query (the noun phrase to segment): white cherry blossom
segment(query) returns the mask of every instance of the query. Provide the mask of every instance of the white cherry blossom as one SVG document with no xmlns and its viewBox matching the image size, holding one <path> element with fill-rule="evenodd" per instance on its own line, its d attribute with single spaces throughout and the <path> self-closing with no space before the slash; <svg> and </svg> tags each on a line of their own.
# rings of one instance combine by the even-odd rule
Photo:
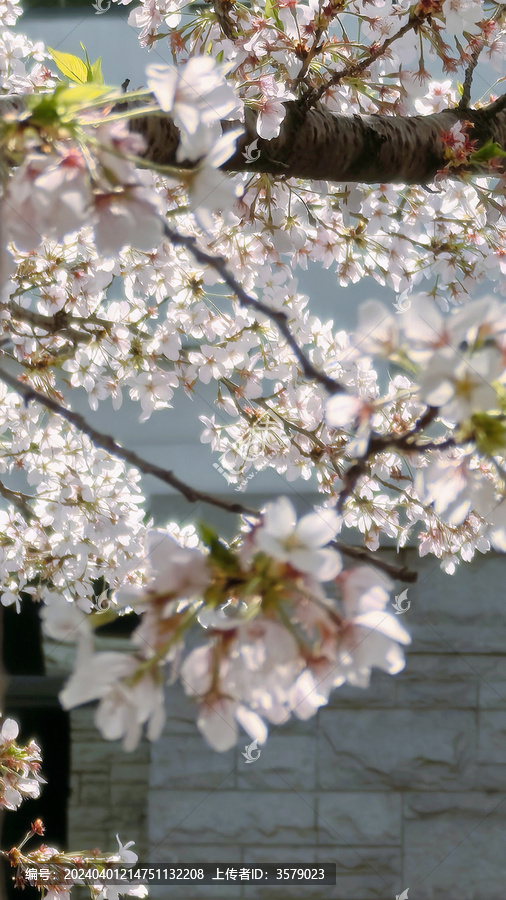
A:
<svg viewBox="0 0 506 900">
<path fill-rule="evenodd" d="M 504 369 L 500 353 L 494 348 L 489 348 L 476 352 L 469 358 L 450 347 L 434 352 L 427 362 L 427 366 L 419 377 L 420 395 L 431 406 L 440 407 L 449 421 L 462 422 L 481 410 L 497 409 L 497 392 L 492 383 L 500 377 Z"/>
<path fill-rule="evenodd" d="M 297 517 L 293 506 L 287 498 L 281 498 L 276 502 L 267 505 L 261 526 L 255 531 L 254 539 L 256 547 L 281 562 L 288 563 L 296 570 L 309 574 L 322 581 L 332 580 L 339 572 L 342 565 L 340 555 L 336 550 L 326 547 L 340 529 L 340 519 L 334 511 L 322 509 L 304 516 L 297 524 Z"/>
</svg>

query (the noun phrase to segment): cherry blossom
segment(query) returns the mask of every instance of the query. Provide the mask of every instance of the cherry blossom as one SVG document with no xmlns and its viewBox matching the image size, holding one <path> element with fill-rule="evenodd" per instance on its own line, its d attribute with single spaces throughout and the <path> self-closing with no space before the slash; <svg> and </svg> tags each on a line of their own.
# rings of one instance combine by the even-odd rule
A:
<svg viewBox="0 0 506 900">
<path fill-rule="evenodd" d="M 161 242 L 163 231 L 160 216 L 160 198 L 147 188 L 134 186 L 119 192 L 97 195 L 94 202 L 97 219 L 94 229 L 97 249 L 106 256 L 114 257 L 126 246 L 134 246 L 140 250 L 152 250 Z"/>
<path fill-rule="evenodd" d="M 129 604 L 135 602 L 135 598 L 142 599 L 147 591 L 155 597 L 159 596 L 167 602 L 174 598 L 181 596 L 190 597 L 203 591 L 208 585 L 210 576 L 207 562 L 201 551 L 195 547 L 184 547 L 164 529 L 150 529 L 147 533 L 145 563 L 148 569 L 148 573 L 145 587 L 134 587 L 120 588 L 115 594 L 115 598 L 120 606 L 125 602 Z"/>
<path fill-rule="evenodd" d="M 464 30 L 470 33 L 476 33 L 479 31 L 478 24 L 483 18 L 483 8 L 479 0 L 445 0 L 443 7 L 445 26 L 448 32 L 454 36 L 459 34 Z"/>
<path fill-rule="evenodd" d="M 18 723 L 13 719 L 7 718 L 3 720 L 0 735 L 0 762 L 1 766 L 0 789 L 0 806 L 9 810 L 16 810 L 25 798 L 37 798 L 40 794 L 40 786 L 46 782 L 40 773 L 41 759 L 41 750 L 33 739 L 24 748 L 17 743 L 19 728 Z"/>
<path fill-rule="evenodd" d="M 128 682 L 137 670 L 136 660 L 127 654 L 110 652 L 93 654 L 89 640 L 86 635 L 79 642 L 75 671 L 60 695 L 62 706 L 68 709 L 96 699 L 101 699 L 95 714 L 95 723 L 104 738 L 111 740 L 123 739 L 124 750 L 131 750 L 136 747 L 145 724 L 148 739 L 155 740 L 160 736 L 164 721 L 164 702 L 162 689 L 149 675 L 144 679 Z"/>
<path fill-rule="evenodd" d="M 71 895 L 70 890 L 61 886 L 53 886 L 48 889 L 45 895 L 45 900 L 70 900 Z"/>
<path fill-rule="evenodd" d="M 335 512 L 323 509 L 305 516 L 297 523 L 295 511 L 290 501 L 286 498 L 280 498 L 277 502 L 267 505 L 261 526 L 255 531 L 254 540 L 256 547 L 283 562 L 288 562 L 295 570 L 308 573 L 322 581 L 332 580 L 339 572 L 342 564 L 339 554 L 335 550 L 325 547 L 333 538 L 340 529 L 339 518 Z"/>
<path fill-rule="evenodd" d="M 497 407 L 497 392 L 492 383 L 500 376 L 503 370 L 501 355 L 497 350 L 492 348 L 479 351 L 473 354 L 470 359 L 463 358 L 459 352 L 449 347 L 435 352 L 427 362 L 427 367 L 419 379 L 421 397 L 431 406 L 440 407 L 449 421 L 462 422 L 478 411 L 493 409 Z"/>
<path fill-rule="evenodd" d="M 386 610 L 392 583 L 372 569 L 361 567 L 350 572 L 344 572 L 339 576 L 345 619 L 345 637 L 340 647 L 339 668 L 343 675 L 350 684 L 367 688 L 373 666 L 379 667 L 390 674 L 397 674 L 404 666 L 404 658 L 400 644 L 409 644 L 411 639 L 396 617 Z"/>
<path fill-rule="evenodd" d="M 260 137 L 268 140 L 276 137 L 279 135 L 281 123 L 283 122 L 286 112 L 284 101 L 294 99 L 294 95 L 288 91 L 280 84 L 276 82 L 272 76 L 263 76 L 257 81 L 262 94 L 262 98 L 259 102 L 259 114 L 257 122 L 257 131 Z"/>
<path fill-rule="evenodd" d="M 199 161 L 198 165 L 187 178 L 188 190 L 191 206 L 194 211 L 197 221 L 204 230 L 212 230 L 212 220 L 208 211 L 220 211 L 225 212 L 232 207 L 236 194 L 237 188 L 230 179 L 225 178 L 219 168 L 234 152 L 236 139 L 243 132 L 239 129 L 235 129 L 226 133 L 218 139 L 210 151 Z"/>
<path fill-rule="evenodd" d="M 218 123 L 223 118 L 228 118 L 239 109 L 239 100 L 225 80 L 223 73 L 212 58 L 208 56 L 192 58 L 180 68 L 158 64 L 153 64 L 147 67 L 147 81 L 157 100 L 163 110 L 171 113 L 175 124 L 181 129 L 183 140 L 179 154 L 181 159 L 187 158 L 196 159 L 210 150 L 211 142 L 220 135 L 212 126 Z"/>
<path fill-rule="evenodd" d="M 85 224 L 88 218 L 92 197 L 84 159 L 81 154 L 72 151 L 68 153 L 63 152 L 60 158 L 36 154 L 30 154 L 12 176 L 4 203 L 6 213 L 7 235 L 22 250 L 32 250 L 38 247 L 43 238 L 52 238 L 58 241 L 70 232 L 76 231 Z"/>
</svg>

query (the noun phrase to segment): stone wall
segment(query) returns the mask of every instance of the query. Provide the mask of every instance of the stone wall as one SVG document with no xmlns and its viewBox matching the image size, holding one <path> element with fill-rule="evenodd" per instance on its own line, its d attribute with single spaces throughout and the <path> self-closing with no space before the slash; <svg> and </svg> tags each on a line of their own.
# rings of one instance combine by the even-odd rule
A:
<svg viewBox="0 0 506 900">
<path fill-rule="evenodd" d="M 147 784 L 149 776 L 150 746 L 146 741 L 142 742 L 133 753 L 124 754 L 116 743 L 103 741 L 93 723 L 93 710 L 87 707 L 71 712 L 71 793 L 69 807 L 69 848 L 88 848 L 99 847 L 105 851 L 113 851 L 117 849 L 116 833 L 125 844 L 129 839 L 136 842 L 136 851 L 145 858 L 147 849 Z"/>
<path fill-rule="evenodd" d="M 147 839 L 147 787 L 149 779 L 150 747 L 148 741 L 142 741 L 133 753 L 124 753 L 118 743 L 103 741 L 93 723 L 94 706 L 86 706 L 71 710 L 71 758 L 70 791 L 68 810 L 68 827 L 69 849 L 90 849 L 98 847 L 104 851 L 113 851 L 117 849 L 116 833 L 123 842 L 134 839 L 139 856 L 146 858 L 148 848 Z M 53 676 L 71 671 L 75 650 L 73 645 L 45 640 L 46 671 Z M 114 650 L 120 651 L 130 646 L 127 640 L 98 638 L 95 642 L 97 651 Z"/>
<path fill-rule="evenodd" d="M 419 569 L 419 582 L 407 590 L 411 606 L 401 619 L 413 636 L 405 670 L 394 678 L 375 670 L 369 691 L 347 688 L 336 689 L 329 704 L 314 719 L 273 729 L 258 761 L 248 766 L 241 754 L 248 740 L 245 735 L 235 750 L 219 755 L 208 748 L 194 725 L 194 710 L 177 685 L 167 691 L 168 721 L 162 739 L 151 747 L 144 741 L 133 754 L 123 755 L 116 744 L 103 743 L 93 728 L 91 708 L 72 712 L 72 790 L 69 812 L 71 846 L 115 846 L 115 834 L 137 841 L 141 857 L 154 863 L 215 862 L 232 864 L 336 861 L 338 887 L 270 887 L 240 884 L 212 887 L 152 888 L 151 896 L 165 900 L 188 900 L 232 897 L 236 900 L 330 898 L 337 900 L 391 900 L 408 888 L 410 900 L 504 900 L 506 877 L 506 614 L 504 557 L 479 557 L 452 577 L 443 574 L 434 558 L 419 561 L 410 550 L 401 558 Z M 53 671 L 66 666 L 62 648 L 52 655 Z"/>
<path fill-rule="evenodd" d="M 200 862 L 240 863 L 336 861 L 338 887 L 274 887 L 243 885 L 152 889 L 153 897 L 181 900 L 231 896 L 234 900 L 330 898 L 341 900 L 389 900 L 409 888 L 409 900 L 504 900 L 506 879 L 506 632 L 505 559 L 482 556 L 452 577 L 444 575 L 433 558 L 420 561 L 410 551 L 406 558 L 420 569 L 419 582 L 407 591 L 412 607 L 401 617 L 413 636 L 405 670 L 394 678 L 375 670 L 369 691 L 345 687 L 335 691 L 329 704 L 311 721 L 274 728 L 257 762 L 247 765 L 241 754 L 248 739 L 241 740 L 235 750 L 219 755 L 208 749 L 195 728 L 193 710 L 177 688 L 170 691 L 169 718 L 163 737 L 152 749 L 148 825 L 152 862 Z"/>
</svg>

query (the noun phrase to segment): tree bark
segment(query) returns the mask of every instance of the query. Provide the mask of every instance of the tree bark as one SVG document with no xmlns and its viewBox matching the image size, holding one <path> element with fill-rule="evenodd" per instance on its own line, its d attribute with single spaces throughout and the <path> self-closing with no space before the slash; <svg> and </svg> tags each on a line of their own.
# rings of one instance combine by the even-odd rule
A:
<svg viewBox="0 0 506 900">
<path fill-rule="evenodd" d="M 322 105 L 310 110 L 302 110 L 295 100 L 287 103 L 287 113 L 278 138 L 269 141 L 259 138 L 255 128 L 256 115 L 246 108 L 245 134 L 238 139 L 236 153 L 220 168 L 229 172 L 255 172 L 290 177 L 341 182 L 426 184 L 446 165 L 442 135 L 459 121 L 470 121 L 469 137 L 476 142 L 476 150 L 489 141 L 497 142 L 506 151 L 506 101 L 504 97 L 486 108 L 478 110 L 451 109 L 427 116 L 404 117 L 375 115 L 351 116 L 335 115 Z M 174 164 L 179 138 L 178 130 L 169 118 L 148 116 L 131 120 L 132 129 L 145 135 L 148 143 L 146 158 L 160 164 Z M 255 141 L 255 149 L 245 155 L 245 148 Z M 227 128 L 240 123 L 224 122 L 222 127 Z M 248 157 L 259 157 L 248 162 Z"/>
</svg>

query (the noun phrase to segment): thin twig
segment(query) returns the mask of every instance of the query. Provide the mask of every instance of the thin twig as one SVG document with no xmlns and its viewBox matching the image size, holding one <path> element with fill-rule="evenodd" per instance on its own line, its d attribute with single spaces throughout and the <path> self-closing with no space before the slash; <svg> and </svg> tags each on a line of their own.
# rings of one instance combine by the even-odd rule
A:
<svg viewBox="0 0 506 900">
<path fill-rule="evenodd" d="M 11 503 L 21 511 L 27 520 L 31 520 L 35 515 L 29 506 L 27 501 L 35 499 L 35 498 L 25 495 L 20 492 L 14 491 L 8 488 L 0 481 L 0 495 Z"/>
<path fill-rule="evenodd" d="M 331 394 L 345 392 L 345 388 L 329 376 L 317 369 L 308 358 L 292 334 L 288 324 L 288 314 L 281 310 L 274 310 L 256 298 L 248 294 L 228 269 L 226 260 L 222 257 L 213 256 L 202 250 L 198 245 L 195 237 L 182 235 L 164 223 L 165 234 L 174 245 L 184 246 L 200 264 L 211 266 L 232 290 L 243 307 L 253 309 L 269 318 L 277 327 L 294 353 L 304 373 L 307 378 L 320 384 Z"/>
<path fill-rule="evenodd" d="M 400 38 L 409 31 L 422 23 L 423 18 L 419 16 L 413 16 L 393 35 L 387 39 L 367 56 L 360 61 L 344 67 L 333 74 L 330 79 L 319 87 L 308 91 L 300 98 L 299 105 L 306 110 L 315 105 L 326 91 L 332 86 L 337 84 L 345 78 L 355 77 L 363 71 L 373 62 L 379 57 L 383 55 L 392 43 Z"/>
<path fill-rule="evenodd" d="M 462 111 L 470 109 L 472 80 L 474 71 L 478 62 L 479 57 L 485 45 L 485 41 L 479 41 L 472 53 L 470 61 L 466 69 L 463 88 L 462 96 L 457 108 Z"/>
<path fill-rule="evenodd" d="M 145 474 L 154 476 L 172 487 L 180 493 L 190 502 L 203 502 L 221 508 L 230 513 L 250 515 L 258 517 L 259 512 L 235 502 L 230 502 L 207 493 L 193 488 L 180 480 L 171 471 L 145 460 L 132 451 L 119 445 L 112 437 L 97 430 L 88 423 L 82 415 L 66 408 L 51 398 L 41 393 L 30 386 L 20 381 L 14 376 L 0 368 L 0 379 L 23 397 L 26 403 L 32 400 L 62 417 L 82 433 L 87 435 L 94 445 L 105 450 L 111 455 L 123 460 L 138 469 Z"/>
<path fill-rule="evenodd" d="M 343 554 L 355 559 L 360 560 L 373 566 L 378 568 L 397 580 L 412 583 L 416 582 L 418 578 L 418 573 L 404 566 L 397 566 L 374 556 L 363 548 L 351 546 L 339 541 L 334 541 L 329 545 L 334 547 Z"/>
</svg>

